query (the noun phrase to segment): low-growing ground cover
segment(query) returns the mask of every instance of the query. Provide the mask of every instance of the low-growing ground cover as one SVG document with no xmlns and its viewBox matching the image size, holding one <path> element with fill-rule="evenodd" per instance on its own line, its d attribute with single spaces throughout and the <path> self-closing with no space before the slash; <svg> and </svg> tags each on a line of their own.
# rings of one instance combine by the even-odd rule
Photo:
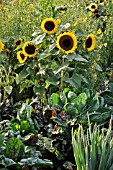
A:
<svg viewBox="0 0 113 170">
<path fill-rule="evenodd" d="M 113 21 L 112 17 L 113 15 L 112 8 L 113 2 L 105 0 L 103 1 L 71 1 L 66 0 L 50 1 L 41 0 L 37 2 L 36 0 L 29 1 L 23 0 L 17 0 L 13 1 L 3 1 L 0 5 L 0 21 L 1 25 L 0 38 L 0 169 L 39 169 L 82 169 L 82 162 L 84 170 L 88 169 L 91 170 L 90 162 L 89 167 L 84 165 L 90 160 L 90 156 L 87 156 L 90 151 L 91 160 L 96 160 L 98 155 L 99 161 L 101 162 L 99 167 L 104 169 L 103 163 L 100 159 L 102 154 L 102 161 L 105 153 L 99 151 L 97 155 L 95 154 L 94 143 L 95 138 L 102 138 L 101 142 L 104 142 L 103 128 L 107 132 L 113 109 L 113 69 L 112 65 L 113 43 L 112 37 L 113 33 L 112 25 Z M 87 140 L 89 134 L 91 137 L 87 146 L 89 147 L 90 140 L 93 151 L 87 150 L 85 159 L 81 154 L 79 159 L 77 156 L 82 145 L 76 145 L 80 138 L 80 129 L 82 125 L 85 135 L 84 140 Z M 112 168 L 110 162 L 112 157 L 106 157 L 107 167 Z M 98 133 L 103 133 L 97 135 L 98 128 L 96 128 L 96 137 L 93 130 L 94 126 L 99 126 L 100 130 Z M 101 151 L 102 147 L 107 148 L 107 147 L 100 144 L 98 139 L 97 144 Z M 113 143 L 110 139 L 111 135 L 108 134 L 107 142 Z M 110 144 L 108 150 L 108 156 L 112 151 L 112 146 L 110 152 Z M 92 128 L 92 134 L 87 129 Z M 88 125 L 88 117 L 90 121 L 90 125 Z M 95 163 L 95 168 L 99 165 Z M 77 142 L 73 139 L 79 139 Z M 77 146 L 78 150 L 74 151 Z M 112 132 L 110 128 L 109 134 Z M 85 141 L 82 141 L 85 146 Z"/>
</svg>

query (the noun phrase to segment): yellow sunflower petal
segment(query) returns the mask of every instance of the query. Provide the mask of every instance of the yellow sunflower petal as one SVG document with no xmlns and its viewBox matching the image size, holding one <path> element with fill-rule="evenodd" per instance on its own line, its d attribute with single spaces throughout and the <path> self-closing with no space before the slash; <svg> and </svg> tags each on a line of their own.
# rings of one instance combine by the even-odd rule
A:
<svg viewBox="0 0 113 170">
<path fill-rule="evenodd" d="M 2 40 L 0 40 L 0 53 L 1 53 L 4 47 L 4 43 L 3 45 Z"/>
<path fill-rule="evenodd" d="M 25 56 L 25 52 L 24 54 L 23 51 L 18 51 L 17 53 L 17 57 L 18 61 L 22 64 L 23 62 L 24 64 L 27 59 L 28 58 L 26 54 Z"/>
</svg>

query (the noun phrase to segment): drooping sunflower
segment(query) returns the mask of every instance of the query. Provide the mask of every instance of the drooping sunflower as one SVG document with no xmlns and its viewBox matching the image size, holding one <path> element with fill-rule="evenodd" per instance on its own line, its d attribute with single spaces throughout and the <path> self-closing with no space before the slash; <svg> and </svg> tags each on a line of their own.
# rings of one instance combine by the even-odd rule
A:
<svg viewBox="0 0 113 170">
<path fill-rule="evenodd" d="M 43 20 L 41 24 L 41 29 L 48 34 L 54 34 L 56 31 L 58 27 L 58 23 L 55 19 L 51 18 L 47 18 Z"/>
<path fill-rule="evenodd" d="M 95 11 L 96 8 L 97 10 L 97 4 L 93 3 L 92 2 L 89 6 L 89 10 L 93 12 Z"/>
<path fill-rule="evenodd" d="M 37 47 L 31 42 L 26 42 L 23 47 L 22 46 L 23 51 L 27 56 L 32 57 L 36 55 Z"/>
<path fill-rule="evenodd" d="M 0 53 L 1 53 L 4 47 L 4 45 L 0 39 Z"/>
<path fill-rule="evenodd" d="M 27 60 L 28 56 L 26 55 L 25 54 L 23 51 L 18 51 L 17 53 L 17 57 L 18 61 L 22 64 L 23 63 Z"/>
<path fill-rule="evenodd" d="M 94 34 L 90 34 L 85 38 L 84 43 L 84 48 L 88 50 L 86 51 L 92 51 L 95 47 L 96 44 L 96 40 Z"/>
<path fill-rule="evenodd" d="M 77 47 L 77 39 L 75 35 L 73 34 L 75 33 L 69 32 L 66 32 L 59 34 L 57 38 L 56 44 L 59 49 L 67 54 L 72 53 L 74 52 Z"/>
<path fill-rule="evenodd" d="M 93 12 L 95 17 L 98 18 L 100 17 L 100 14 L 98 9 L 95 9 L 94 12 Z"/>
<path fill-rule="evenodd" d="M 15 40 L 14 44 L 16 45 L 14 46 L 17 46 L 21 44 L 23 40 L 22 38 L 17 39 L 19 40 Z"/>
<path fill-rule="evenodd" d="M 5 49 L 5 50 L 7 54 L 6 58 L 9 59 L 10 57 L 10 53 L 11 53 L 9 49 Z"/>
</svg>

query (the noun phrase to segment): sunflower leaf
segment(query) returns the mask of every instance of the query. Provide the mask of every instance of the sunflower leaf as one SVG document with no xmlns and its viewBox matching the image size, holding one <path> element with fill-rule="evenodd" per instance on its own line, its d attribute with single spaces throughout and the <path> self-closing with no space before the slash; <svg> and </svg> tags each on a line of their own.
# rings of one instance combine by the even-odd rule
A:
<svg viewBox="0 0 113 170">
<path fill-rule="evenodd" d="M 22 48 L 24 44 L 25 43 L 21 43 L 20 46 L 19 44 L 15 50 L 18 50 Z"/>
<path fill-rule="evenodd" d="M 5 90 L 7 93 L 8 94 L 10 95 L 12 91 L 13 87 L 11 86 L 7 86 L 6 85 Z"/>
<path fill-rule="evenodd" d="M 64 70 L 68 67 L 69 63 L 63 63 L 65 64 L 61 65 L 62 66 L 57 69 L 58 70 L 53 71 L 55 75 L 56 74 L 57 74 L 63 70 Z"/>
<path fill-rule="evenodd" d="M 89 62 L 81 56 L 82 55 L 76 54 L 74 58 L 74 60 L 78 61 L 87 62 Z"/>
<path fill-rule="evenodd" d="M 46 33 L 44 33 L 38 36 L 33 40 L 32 41 L 33 43 L 37 45 L 42 43 L 43 42 L 46 35 Z"/>
</svg>

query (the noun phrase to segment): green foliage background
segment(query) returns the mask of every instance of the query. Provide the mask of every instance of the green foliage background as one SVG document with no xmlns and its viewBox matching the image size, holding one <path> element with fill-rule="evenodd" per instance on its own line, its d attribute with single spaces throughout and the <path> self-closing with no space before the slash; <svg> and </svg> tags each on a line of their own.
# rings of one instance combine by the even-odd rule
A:
<svg viewBox="0 0 113 170">
<path fill-rule="evenodd" d="M 93 1 L 98 5 L 98 12 L 100 17 L 96 17 L 95 13 L 94 13 L 89 10 L 89 5 L 93 2 L 92 1 L 64 0 L 29 0 L 23 0 L 7 1 L 3 0 L 3 4 L 0 4 L 0 22 L 1 26 L 0 35 L 0 39 L 4 44 L 4 48 L 0 55 L 0 139 L 0 149 L 1 153 L 0 158 L 0 167 L 7 169 L 11 167 L 18 169 L 29 167 L 33 169 L 40 167 L 57 169 L 55 165 L 59 168 L 67 169 L 68 167 L 75 168 L 76 164 L 73 153 L 71 139 L 71 130 L 73 127 L 75 133 L 77 133 L 79 125 L 82 124 L 86 133 L 88 119 L 87 118 L 87 114 L 88 112 L 92 126 L 96 123 L 101 127 L 107 126 L 113 111 L 113 61 L 112 57 L 113 51 L 113 30 L 112 26 L 113 20 L 112 18 L 113 14 L 112 6 L 113 2 L 109 0 L 100 5 L 98 0 Z M 66 54 L 60 51 L 56 46 L 56 39 L 60 32 L 64 32 L 67 31 L 73 31 L 77 38 L 77 50 L 70 54 Z M 27 41 L 32 41 L 38 49 L 36 56 L 28 59 L 25 63 L 21 64 L 17 59 L 17 53 Z M 48 35 L 41 30 L 41 22 L 46 18 L 60 19 L 60 21 L 58 29 L 54 35 Z M 96 39 L 96 45 L 94 50 L 89 52 L 83 47 L 83 43 L 86 37 L 90 33 L 94 34 Z M 23 39 L 22 43 L 17 48 L 14 42 L 20 38 Z M 7 56 L 6 49 L 10 49 L 10 57 Z M 100 35 L 98 32 L 99 28 L 101 31 Z M 44 159 L 48 159 L 48 154 L 50 157 L 48 161 Z"/>
</svg>

